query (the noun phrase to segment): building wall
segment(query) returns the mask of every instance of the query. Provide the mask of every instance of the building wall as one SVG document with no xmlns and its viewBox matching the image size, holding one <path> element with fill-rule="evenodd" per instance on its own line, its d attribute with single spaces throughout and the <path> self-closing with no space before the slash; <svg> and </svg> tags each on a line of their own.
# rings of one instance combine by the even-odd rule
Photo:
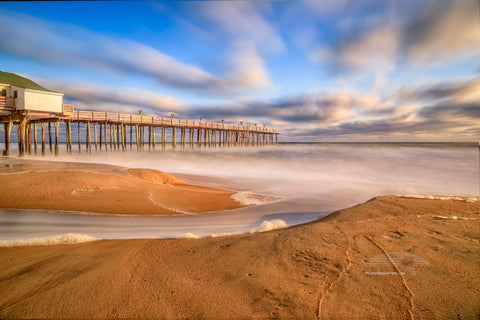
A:
<svg viewBox="0 0 480 320">
<path fill-rule="evenodd" d="M 25 92 L 25 109 L 39 111 L 46 111 L 50 112 L 61 113 L 62 111 L 63 98 L 63 94 L 29 90 L 27 89 Z"/>
<path fill-rule="evenodd" d="M 25 109 L 24 105 L 25 105 L 24 93 L 26 89 L 14 86 L 11 86 L 10 88 L 10 92 L 8 93 L 7 91 L 7 96 L 12 97 L 14 97 L 14 93 L 15 91 L 17 92 L 17 96 L 15 100 L 15 108 L 18 110 L 23 110 Z"/>
<path fill-rule="evenodd" d="M 16 105 L 16 109 L 19 110 L 45 111 L 48 112 L 60 113 L 64 110 L 62 109 L 63 101 L 63 94 L 59 93 L 50 92 L 28 89 L 21 88 L 12 86 L 10 96 L 14 97 L 14 91 L 17 91 Z"/>
</svg>

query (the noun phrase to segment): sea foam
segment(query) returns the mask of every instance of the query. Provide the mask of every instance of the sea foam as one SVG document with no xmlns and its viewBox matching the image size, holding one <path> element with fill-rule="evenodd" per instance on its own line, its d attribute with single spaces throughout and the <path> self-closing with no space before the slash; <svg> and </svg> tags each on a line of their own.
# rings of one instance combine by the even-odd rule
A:
<svg viewBox="0 0 480 320">
<path fill-rule="evenodd" d="M 477 202 L 479 201 L 478 197 L 468 197 L 448 196 L 444 196 L 424 195 L 396 195 L 396 196 L 404 198 L 422 199 L 439 200 L 450 200 L 467 202 L 474 203 L 472 202 Z"/>
<path fill-rule="evenodd" d="M 259 232 L 264 232 L 287 227 L 287 223 L 284 220 L 280 219 L 276 219 L 274 220 L 270 220 L 264 221 L 258 226 L 254 228 L 249 231 L 250 233 Z"/>
<path fill-rule="evenodd" d="M 252 228 L 247 232 L 249 233 L 264 232 L 287 227 L 287 223 L 281 219 L 276 219 L 272 220 L 268 220 L 264 221 L 256 227 Z M 243 232 L 231 232 L 215 234 L 212 234 L 204 236 L 200 236 L 200 235 L 188 232 L 182 237 L 184 238 L 193 239 L 197 239 L 211 237 L 211 238 L 237 235 L 245 233 Z"/>
<path fill-rule="evenodd" d="M 99 240 L 97 238 L 84 234 L 67 233 L 69 234 L 64 234 L 41 238 L 28 239 L 16 240 L 4 240 L 0 241 L 0 247 L 26 246 L 43 246 L 52 245 L 71 244 L 87 242 Z"/>
<path fill-rule="evenodd" d="M 251 205 L 261 205 L 272 202 L 273 201 L 277 199 L 277 198 L 271 196 L 258 194 L 255 194 L 247 192 L 238 192 L 230 196 L 232 199 L 241 204 L 246 206 Z"/>
</svg>

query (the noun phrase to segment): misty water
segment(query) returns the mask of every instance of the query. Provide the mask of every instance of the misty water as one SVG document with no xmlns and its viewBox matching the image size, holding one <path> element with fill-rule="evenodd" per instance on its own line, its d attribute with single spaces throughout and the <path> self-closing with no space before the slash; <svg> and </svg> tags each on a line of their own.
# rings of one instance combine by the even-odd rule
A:
<svg viewBox="0 0 480 320">
<path fill-rule="evenodd" d="M 101 239 L 130 238 L 172 238 L 206 236 L 249 232 L 299 224 L 315 220 L 336 210 L 358 204 L 379 195 L 395 194 L 406 195 L 448 195 L 479 196 L 479 152 L 477 144 L 403 144 L 399 143 L 385 144 L 337 144 L 323 143 L 301 144 L 284 143 L 279 145 L 232 147 L 175 147 L 168 146 L 138 152 L 134 150 L 123 152 L 75 152 L 69 155 L 61 149 L 58 157 L 51 155 L 28 155 L 26 159 L 112 164 L 133 168 L 150 168 L 168 172 L 194 183 L 229 189 L 239 192 L 239 198 L 249 202 L 249 194 L 258 194 L 266 196 L 264 201 L 249 207 L 233 210 L 191 215 L 167 216 L 131 216 L 91 214 L 55 211 L 0 209 L 0 241 L 11 241 L 23 239 L 46 238 L 71 233 L 90 236 Z"/>
</svg>

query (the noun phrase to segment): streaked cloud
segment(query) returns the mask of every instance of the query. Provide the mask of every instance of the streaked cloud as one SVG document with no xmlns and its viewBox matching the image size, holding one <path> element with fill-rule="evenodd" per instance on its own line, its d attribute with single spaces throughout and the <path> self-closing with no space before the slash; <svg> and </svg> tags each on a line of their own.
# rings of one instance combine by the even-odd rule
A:
<svg viewBox="0 0 480 320">
<path fill-rule="evenodd" d="M 400 43 L 400 31 L 398 26 L 392 24 L 387 26 L 375 28 L 375 29 L 360 35 L 354 40 L 340 43 L 332 50 L 328 48 L 318 49 L 312 56 L 315 62 L 330 61 L 334 62 L 333 67 L 340 71 L 353 71 L 369 69 L 370 70 L 376 70 L 384 68 L 390 68 L 398 58 Z"/>
<path fill-rule="evenodd" d="M 0 20 L 2 21 L 0 50 L 11 54 L 66 67 L 85 67 L 95 72 L 109 72 L 139 75 L 154 79 L 160 84 L 180 90 L 192 90 L 199 93 L 208 94 L 228 94 L 241 90 L 263 88 L 270 85 L 270 80 L 262 59 L 253 47 L 245 45 L 232 51 L 235 55 L 223 58 L 219 63 L 223 65 L 226 73 L 223 78 L 214 75 L 198 67 L 184 63 L 149 46 L 129 39 L 110 38 L 88 30 L 67 24 L 53 23 L 22 14 L 6 12 L 0 12 Z"/>
<path fill-rule="evenodd" d="M 192 19 L 205 19 L 211 23 L 211 31 L 215 30 L 216 35 L 226 35 L 228 39 L 235 41 L 245 41 L 252 42 L 264 52 L 271 53 L 282 52 L 285 48 L 284 41 L 272 23 L 267 20 L 266 15 L 271 9 L 268 2 L 238 1 L 213 1 L 211 2 L 199 2 L 189 3 L 188 6 L 193 6 L 195 12 L 192 16 Z"/>
<path fill-rule="evenodd" d="M 308 93 L 297 96 L 284 97 L 271 101 L 251 101 L 202 109 L 202 115 L 210 119 L 219 119 L 223 118 L 265 123 L 280 129 L 285 140 L 302 138 L 330 141 L 354 140 L 359 141 L 391 140 L 395 141 L 423 139 L 427 141 L 452 140 L 478 139 L 480 135 L 480 105 L 479 100 L 472 99 L 472 93 L 477 86 L 480 78 L 435 83 L 427 86 L 401 88 L 386 100 L 376 95 L 359 93 L 354 91 L 334 91 L 326 93 Z M 199 110 L 195 106 L 192 110 Z"/>
<path fill-rule="evenodd" d="M 360 23 L 347 23 L 347 28 L 343 28 L 342 35 L 333 43 L 321 45 L 309 56 L 317 63 L 331 63 L 332 69 L 338 72 L 355 72 L 368 70 L 373 71 L 384 68 L 393 68 L 404 63 L 412 66 L 437 64 L 464 56 L 473 56 L 478 53 L 478 41 L 480 33 L 479 18 L 479 3 L 474 0 L 440 0 L 415 3 L 409 1 L 389 19 L 364 18 Z M 392 3 L 388 2 L 394 11 L 397 6 Z"/>
<path fill-rule="evenodd" d="M 480 77 L 471 77 L 473 78 L 461 79 L 457 79 L 453 81 L 446 81 L 439 83 L 431 83 L 419 85 L 411 85 L 404 88 L 395 93 L 394 98 L 404 101 L 423 101 L 442 100 L 447 99 L 452 104 L 480 101 Z"/>
<path fill-rule="evenodd" d="M 474 52 L 478 54 L 480 30 L 479 16 L 480 12 L 479 6 L 479 2 L 474 0 L 450 0 L 446 1 L 435 1 L 430 4 L 417 19 L 411 22 L 405 29 L 403 37 L 408 53 L 408 60 L 412 63 L 440 62 L 453 56 Z"/>
<path fill-rule="evenodd" d="M 231 86 L 239 88 L 253 88 L 260 89 L 271 88 L 273 84 L 264 62 L 253 43 L 243 41 L 241 42 L 237 42 L 232 45 L 231 51 L 231 60 L 228 67 L 228 80 Z"/>
<path fill-rule="evenodd" d="M 64 100 L 75 105 L 79 109 L 97 111 L 106 111 L 103 106 L 117 106 L 117 109 L 125 108 L 136 113 L 139 108 L 149 112 L 167 112 L 172 111 L 181 112 L 187 109 L 186 103 L 180 99 L 137 88 L 118 88 L 99 85 L 95 85 L 90 83 L 71 83 L 67 84 L 59 82 L 39 80 L 39 82 L 53 90 L 64 93 Z"/>
<path fill-rule="evenodd" d="M 458 121 L 478 121 L 480 118 L 480 102 L 474 102 L 467 104 L 439 104 L 437 105 L 424 107 L 419 113 L 419 116 L 430 119 L 454 119 Z M 465 126 L 468 123 L 464 122 Z"/>
</svg>

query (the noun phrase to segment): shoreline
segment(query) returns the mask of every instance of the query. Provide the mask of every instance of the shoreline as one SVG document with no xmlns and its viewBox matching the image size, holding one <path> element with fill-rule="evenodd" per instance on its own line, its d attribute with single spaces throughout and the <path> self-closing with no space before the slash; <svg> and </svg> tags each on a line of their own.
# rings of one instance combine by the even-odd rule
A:
<svg viewBox="0 0 480 320">
<path fill-rule="evenodd" d="M 0 273 L 0 316 L 4 318 L 32 317 L 37 318 L 153 318 L 233 318 L 271 317 L 315 319 L 319 317 L 329 319 L 386 317 L 391 319 L 474 318 L 480 314 L 480 276 L 477 271 L 479 261 L 478 202 L 405 198 L 393 196 L 380 196 L 353 207 L 337 211 L 319 220 L 297 226 L 260 233 L 236 235 L 216 238 L 182 239 L 103 240 L 67 245 L 0 248 L 0 262 L 3 267 Z"/>
<path fill-rule="evenodd" d="M 182 236 L 174 237 L 134 237 L 112 238 L 96 238 L 86 234 L 67 232 L 40 238 L 30 238 L 14 240 L 0 240 L 0 247 L 35 246 L 64 245 L 68 245 L 86 242 L 94 241 L 137 240 L 168 240 L 191 239 L 203 239 L 235 236 L 256 233 L 266 232 L 278 229 L 289 228 L 306 225 L 311 223 L 320 222 L 339 211 L 351 209 L 351 207 L 330 212 L 326 215 L 314 220 L 292 225 L 286 225 L 282 219 L 266 220 L 261 224 L 248 230 L 229 233 L 224 233 L 203 235 L 199 235 L 192 233 L 187 233 Z M 471 203 L 475 204 L 479 202 L 478 197 L 462 196 L 444 196 L 432 195 L 428 196 L 418 195 L 388 195 L 375 197 L 366 202 L 372 201 L 379 197 L 393 197 L 402 199 L 448 201 Z M 135 217 L 140 215 L 124 214 L 109 214 L 90 212 L 85 212 L 58 210 L 49 210 L 48 214 L 59 215 L 59 216 L 68 215 L 104 216 L 105 217 L 112 216 Z M 479 220 L 479 218 L 471 217 L 467 218 L 454 215 L 435 215 L 431 217 L 437 220 Z M 40 213 L 45 213 L 45 209 L 28 209 L 35 211 L 40 211 Z M 160 214 L 158 215 L 148 215 L 152 217 L 162 217 L 166 215 Z M 201 215 L 218 212 L 218 211 L 199 213 Z M 12 209 L 6 208 L 9 210 L 25 210 L 23 209 Z M 63 239 L 56 242 L 55 239 Z M 224 210 L 227 211 L 236 209 Z"/>
</svg>

